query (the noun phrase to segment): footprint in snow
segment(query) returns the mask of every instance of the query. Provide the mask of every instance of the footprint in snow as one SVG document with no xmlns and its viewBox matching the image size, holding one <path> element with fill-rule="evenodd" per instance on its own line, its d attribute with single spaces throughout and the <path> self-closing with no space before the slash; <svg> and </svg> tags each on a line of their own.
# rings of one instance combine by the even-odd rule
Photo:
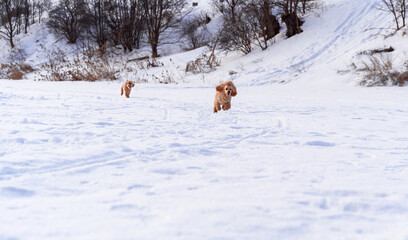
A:
<svg viewBox="0 0 408 240">
<path fill-rule="evenodd" d="M 306 142 L 305 145 L 312 146 L 328 147 L 332 147 L 336 145 L 335 143 L 326 142 L 322 141 L 308 141 L 310 142 Z"/>
<path fill-rule="evenodd" d="M 33 191 L 21 188 L 11 187 L 2 187 L 0 191 L 0 196 L 11 197 L 30 197 L 34 195 L 35 194 Z"/>
</svg>

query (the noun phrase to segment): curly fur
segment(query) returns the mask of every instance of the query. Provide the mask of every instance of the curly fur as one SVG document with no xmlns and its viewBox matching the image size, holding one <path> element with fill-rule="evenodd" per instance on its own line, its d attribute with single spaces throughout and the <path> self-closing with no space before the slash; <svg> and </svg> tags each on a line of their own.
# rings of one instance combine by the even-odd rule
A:
<svg viewBox="0 0 408 240">
<path fill-rule="evenodd" d="M 216 87 L 216 91 L 214 105 L 214 110 L 213 108 L 214 113 L 215 113 L 221 110 L 221 106 L 222 106 L 222 110 L 227 110 L 231 108 L 231 98 L 237 95 L 237 91 L 235 86 L 232 81 L 227 81 L 223 83 L 222 83 Z"/>
<path fill-rule="evenodd" d="M 126 83 L 122 85 L 121 90 L 121 95 L 123 95 L 125 93 L 126 98 L 129 98 L 131 92 L 131 88 L 135 86 L 134 82 L 129 80 L 127 81 L 126 82 Z"/>
</svg>

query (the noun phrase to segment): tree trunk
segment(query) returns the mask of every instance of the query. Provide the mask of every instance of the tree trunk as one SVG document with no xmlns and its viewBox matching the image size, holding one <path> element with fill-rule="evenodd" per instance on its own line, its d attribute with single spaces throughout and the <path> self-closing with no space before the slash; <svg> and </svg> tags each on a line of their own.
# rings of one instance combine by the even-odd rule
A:
<svg viewBox="0 0 408 240">
<path fill-rule="evenodd" d="M 398 17 L 396 14 L 396 12 L 393 12 L 394 18 L 396 25 L 396 29 L 397 31 L 400 30 L 399 24 Z"/>
<path fill-rule="evenodd" d="M 9 29 L 7 29 L 8 33 L 8 35 L 10 46 L 13 49 L 15 47 L 13 39 L 15 34 L 15 27 L 13 25 L 11 18 L 10 18 L 8 23 L 9 27 Z"/>
<path fill-rule="evenodd" d="M 13 37 L 10 37 L 9 41 L 10 43 L 11 48 L 13 49 L 15 46 L 13 41 Z"/>
<path fill-rule="evenodd" d="M 157 49 L 157 46 L 158 48 L 157 44 L 151 44 L 152 50 L 152 57 L 154 58 L 159 57 Z"/>
<path fill-rule="evenodd" d="M 405 27 L 406 23 L 405 25 L 406 11 L 406 6 L 407 8 L 405 1 L 406 0 L 402 0 L 400 8 L 401 10 L 400 9 L 401 13 L 400 13 L 402 20 L 402 27 Z"/>
<path fill-rule="evenodd" d="M 292 13 L 286 14 L 282 16 L 282 20 L 285 24 L 287 28 L 286 36 L 289 38 L 293 36 L 302 32 L 303 31 L 300 27 L 303 23 L 303 21 L 299 19 L 296 13 L 294 12 Z"/>
<path fill-rule="evenodd" d="M 264 18 L 263 17 L 265 30 L 266 39 L 268 40 L 272 38 L 279 33 L 280 27 L 280 25 L 278 21 L 275 16 L 270 13 L 270 8 L 269 3 L 268 1 L 264 1 L 264 5 L 262 9 L 263 14 Z"/>
<path fill-rule="evenodd" d="M 302 13 L 305 14 L 306 12 L 306 4 L 307 0 L 302 0 L 301 4 L 302 2 Z"/>
</svg>

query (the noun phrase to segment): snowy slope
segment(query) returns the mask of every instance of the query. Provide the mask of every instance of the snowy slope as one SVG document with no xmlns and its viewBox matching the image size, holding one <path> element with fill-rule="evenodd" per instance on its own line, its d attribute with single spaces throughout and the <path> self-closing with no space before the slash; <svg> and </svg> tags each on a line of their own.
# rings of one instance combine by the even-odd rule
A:
<svg viewBox="0 0 408 240">
<path fill-rule="evenodd" d="M 388 14 L 377 10 L 378 1 L 331 0 L 323 10 L 308 17 L 302 34 L 286 40 L 279 35 L 276 43 L 265 51 L 256 50 L 246 57 L 236 53 L 223 56 L 222 66 L 216 71 L 206 75 L 177 75 L 180 80 L 178 85 L 137 84 L 129 100 L 119 95 L 121 82 L 41 82 L 29 80 L 18 81 L 0 80 L 0 240 L 8 239 L 204 239 L 377 239 L 406 240 L 408 220 L 408 149 L 407 145 L 408 117 L 405 88 L 356 88 L 352 74 L 340 75 L 336 72 L 352 62 L 358 51 L 391 45 L 397 49 L 397 53 L 403 55 L 404 35 L 385 39 L 377 34 L 387 35 L 393 20 Z M 232 78 L 238 87 L 238 96 L 232 99 L 232 110 L 212 114 L 215 83 Z M 163 57 L 163 62 L 172 60 L 171 71 L 181 74 L 187 60 L 199 55 L 199 49 L 193 52 Z M 43 57 L 30 55 L 36 64 Z M 26 51 L 40 47 L 33 44 Z M 230 76 L 230 69 L 239 73 Z M 50 38 L 49 43 L 61 44 Z M 283 81 L 288 84 L 268 84 Z"/>
<path fill-rule="evenodd" d="M 164 63 L 164 68 L 150 70 L 150 76 L 158 71 L 169 71 L 173 73 L 177 82 L 186 82 L 196 84 L 215 84 L 224 80 L 233 80 L 242 86 L 251 86 L 295 81 L 299 79 L 307 79 L 309 84 L 328 85 L 336 84 L 339 80 L 336 72 L 347 70 L 352 63 L 358 64 L 355 56 L 361 51 L 380 48 L 391 45 L 396 49 L 396 56 L 401 59 L 406 59 L 406 48 L 404 44 L 407 36 L 384 37 L 394 32 L 392 16 L 388 13 L 380 10 L 381 6 L 381 0 L 369 1 L 333 0 L 323 2 L 321 7 L 306 16 L 306 21 L 302 28 L 304 32 L 289 39 L 285 38 L 285 29 L 283 24 L 280 34 L 275 37 L 274 42 L 263 52 L 258 46 L 249 54 L 244 56 L 238 52 L 217 54 L 222 64 L 216 71 L 210 73 L 193 75 L 184 73 L 187 62 L 193 61 L 203 52 L 209 52 L 206 48 L 163 57 L 159 60 Z M 346 76 L 346 83 L 355 84 L 354 76 Z M 216 28 L 219 18 L 210 23 L 209 29 Z M 209 11 L 208 6 L 204 5 L 203 11 Z M 135 75 L 146 74 L 144 70 Z M 230 76 L 230 72 L 237 73 Z"/>
<path fill-rule="evenodd" d="M 160 52 L 164 57 L 157 60 L 165 65 L 158 68 L 140 69 L 135 62 L 125 63 L 129 60 L 149 55 L 149 46 L 145 44 L 140 50 L 130 53 L 123 54 L 121 50 L 116 51 L 113 65 L 119 69 L 131 69 L 135 71 L 122 71 L 118 80 L 123 81 L 130 79 L 146 79 L 153 83 L 152 75 L 158 76 L 168 72 L 176 83 L 186 83 L 212 85 L 228 79 L 233 80 L 243 86 L 261 85 L 271 83 L 296 81 L 301 75 L 303 79 L 316 79 L 315 76 L 335 76 L 339 70 L 344 70 L 354 62 L 357 53 L 369 49 L 380 48 L 391 45 L 398 51 L 398 58 L 405 59 L 406 53 L 404 43 L 406 37 L 399 36 L 383 39 L 392 32 L 393 22 L 392 16 L 388 13 L 380 10 L 381 0 L 370 1 L 328 0 L 323 2 L 321 7 L 306 16 L 306 21 L 302 28 L 304 32 L 289 39 L 285 39 L 285 29 L 283 24 L 280 34 L 275 37 L 274 42 L 267 50 L 263 51 L 256 46 L 251 54 L 244 56 L 238 52 L 217 54 L 222 64 L 215 72 L 204 74 L 185 74 L 186 63 L 193 61 L 202 53 L 208 53 L 208 48 L 202 48 L 187 52 L 175 54 L 185 44 L 180 44 L 180 46 L 164 45 L 159 48 Z M 43 24 L 33 24 L 28 35 L 18 36 L 17 41 L 17 49 L 23 49 L 26 57 L 26 62 L 36 68 L 42 64 L 48 62 L 52 54 L 61 50 L 68 58 L 79 50 L 77 46 L 67 45 L 63 39 L 56 39 L 47 29 L 43 20 Z M 208 0 L 201 0 L 198 7 L 194 9 L 193 13 L 205 12 L 211 15 L 212 11 Z M 208 25 L 210 32 L 214 32 L 218 27 L 220 19 L 216 17 Z M 4 51 L 0 53 L 0 63 L 6 63 L 10 54 L 6 46 Z M 336 80 L 329 78 L 322 79 L 318 77 L 317 84 L 333 84 Z M 5 40 L 1 40 L 0 45 L 6 45 Z M 238 74 L 230 75 L 231 71 Z M 350 82 L 350 75 L 346 81 Z"/>
<path fill-rule="evenodd" d="M 302 77 L 308 79 L 316 75 L 335 76 L 338 70 L 342 70 L 352 63 L 352 59 L 359 51 L 374 48 L 383 47 L 386 42 L 392 40 L 384 40 L 384 34 L 391 32 L 392 18 L 388 13 L 378 10 L 382 1 L 356 1 L 332 0 L 325 2 L 324 7 L 309 15 L 302 28 L 304 32 L 289 39 L 283 40 L 284 30 L 277 38 L 276 43 L 272 45 L 265 51 L 257 50 L 243 58 L 231 57 L 235 59 L 224 65 L 225 70 L 233 70 L 240 73 L 232 78 L 244 85 L 259 85 L 278 82 L 289 82 L 297 79 L 297 76 L 307 74 L 308 78 Z M 323 80 L 318 79 L 318 84 L 333 84 L 333 79 L 327 78 Z M 229 71 L 220 71 L 213 74 L 226 78 Z"/>
</svg>

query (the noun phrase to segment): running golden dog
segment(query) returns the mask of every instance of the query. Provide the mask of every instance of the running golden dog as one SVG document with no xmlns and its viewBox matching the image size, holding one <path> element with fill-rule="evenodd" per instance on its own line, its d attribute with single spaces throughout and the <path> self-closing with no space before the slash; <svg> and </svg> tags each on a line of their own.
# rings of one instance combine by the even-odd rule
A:
<svg viewBox="0 0 408 240">
<path fill-rule="evenodd" d="M 215 113 L 221 110 L 221 106 L 222 106 L 222 110 L 227 110 L 231 108 L 231 98 L 237 95 L 237 91 L 235 86 L 232 81 L 226 81 L 216 87 L 216 91 L 214 105 L 214 110 L 213 108 L 214 113 Z"/>
<path fill-rule="evenodd" d="M 129 80 L 127 81 L 126 82 L 126 83 L 122 85 L 121 90 L 121 94 L 122 96 L 124 92 L 127 99 L 128 98 L 129 98 L 131 92 L 131 88 L 135 86 L 134 82 Z"/>
</svg>

